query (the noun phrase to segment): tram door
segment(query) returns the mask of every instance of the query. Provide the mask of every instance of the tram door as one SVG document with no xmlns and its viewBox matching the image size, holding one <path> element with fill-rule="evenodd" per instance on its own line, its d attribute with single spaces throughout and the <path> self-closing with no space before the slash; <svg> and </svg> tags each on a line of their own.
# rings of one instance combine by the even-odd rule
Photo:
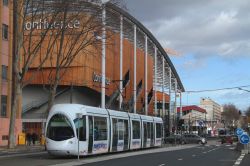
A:
<svg viewBox="0 0 250 166">
<path fill-rule="evenodd" d="M 146 148 L 147 144 L 147 134 L 148 136 L 147 130 L 148 132 L 147 127 L 147 122 L 143 122 L 143 130 L 144 128 L 143 132 L 144 130 L 143 144 L 143 148 Z"/>
<path fill-rule="evenodd" d="M 151 146 L 150 144 L 151 147 L 154 146 L 154 128 L 153 123 L 150 123 L 150 132 L 151 144 L 150 142 Z"/>
<path fill-rule="evenodd" d="M 92 153 L 93 145 L 93 117 L 91 116 L 88 117 L 89 125 L 89 129 L 88 144 L 88 153 Z"/>
<path fill-rule="evenodd" d="M 124 132 L 124 150 L 128 150 L 129 144 L 129 135 L 128 124 L 128 120 L 124 120 L 124 129 L 125 127 Z"/>
<path fill-rule="evenodd" d="M 118 125 L 117 125 L 118 123 L 117 119 L 112 119 L 113 133 L 112 149 L 113 152 L 117 151 L 118 139 Z"/>
</svg>

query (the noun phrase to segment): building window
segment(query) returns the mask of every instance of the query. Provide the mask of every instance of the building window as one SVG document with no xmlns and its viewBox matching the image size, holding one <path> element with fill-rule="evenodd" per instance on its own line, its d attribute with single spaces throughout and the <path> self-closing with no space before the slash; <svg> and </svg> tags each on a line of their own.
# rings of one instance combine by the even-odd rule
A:
<svg viewBox="0 0 250 166">
<path fill-rule="evenodd" d="M 6 117 L 7 115 L 7 96 L 3 95 L 1 97 L 1 117 Z"/>
<path fill-rule="evenodd" d="M 2 24 L 2 37 L 4 40 L 8 40 L 8 25 L 4 24 Z"/>
<path fill-rule="evenodd" d="M 8 66 L 2 65 L 2 78 L 3 80 L 7 80 L 7 76 Z"/>
<path fill-rule="evenodd" d="M 8 140 L 9 136 L 8 138 L 8 135 L 3 135 L 2 138 L 2 140 Z"/>
<path fill-rule="evenodd" d="M 8 6 L 8 0 L 3 0 L 3 4 L 4 6 Z"/>
</svg>

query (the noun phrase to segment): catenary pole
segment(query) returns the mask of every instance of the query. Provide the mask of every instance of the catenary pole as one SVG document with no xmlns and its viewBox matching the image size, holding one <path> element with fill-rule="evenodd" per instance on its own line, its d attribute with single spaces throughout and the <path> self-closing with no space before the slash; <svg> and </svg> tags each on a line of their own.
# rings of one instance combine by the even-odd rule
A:
<svg viewBox="0 0 250 166">
<path fill-rule="evenodd" d="M 105 87 L 106 89 L 105 85 L 106 71 L 105 72 L 106 66 L 106 7 L 105 3 L 102 3 L 102 66 L 101 64 L 102 70 L 102 74 L 101 91 L 101 108 L 105 108 Z"/>
<path fill-rule="evenodd" d="M 147 59 L 148 55 L 147 57 L 148 51 L 148 38 L 146 34 L 145 36 L 145 65 L 144 63 L 145 70 L 144 68 L 145 74 L 145 115 L 148 115 L 148 97 L 147 90 L 148 92 L 147 88 L 149 87 L 147 87 L 148 75 L 147 77 L 148 73 L 148 68 L 147 70 L 148 64 L 147 65 L 148 61 Z"/>
<path fill-rule="evenodd" d="M 156 92 L 158 91 L 156 89 L 157 85 L 156 87 L 157 81 L 157 48 L 158 47 L 154 46 L 154 111 L 155 109 L 154 113 L 156 117 L 157 115 L 157 111 L 158 113 L 157 108 L 157 96 Z"/>
<path fill-rule="evenodd" d="M 120 91 L 119 96 L 119 108 L 121 111 L 122 107 L 123 97 L 122 98 L 123 86 L 123 17 L 121 14 L 120 19 L 120 83 L 119 87 Z"/>
<path fill-rule="evenodd" d="M 133 100 L 134 105 L 133 103 L 134 109 L 133 107 L 134 113 L 136 113 L 136 105 L 137 95 L 136 90 L 137 92 L 136 84 L 137 80 L 136 76 L 137 77 L 136 73 L 137 71 L 137 28 L 135 24 L 134 27 L 134 79 L 133 88 L 134 96 L 133 94 L 134 98 L 134 102 Z"/>
</svg>

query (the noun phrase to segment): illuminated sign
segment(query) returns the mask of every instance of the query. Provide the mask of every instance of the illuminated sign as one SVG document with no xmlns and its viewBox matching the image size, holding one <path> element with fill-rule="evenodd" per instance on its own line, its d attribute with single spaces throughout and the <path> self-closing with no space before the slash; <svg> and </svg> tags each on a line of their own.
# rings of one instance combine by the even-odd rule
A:
<svg viewBox="0 0 250 166">
<path fill-rule="evenodd" d="M 80 21 L 78 20 L 74 20 L 66 22 L 62 21 L 58 20 L 60 21 L 48 22 L 48 20 L 46 19 L 41 19 L 38 21 L 26 22 L 24 25 L 24 29 L 27 30 L 31 30 L 35 29 L 38 30 L 55 29 L 76 29 L 80 28 Z"/>
</svg>

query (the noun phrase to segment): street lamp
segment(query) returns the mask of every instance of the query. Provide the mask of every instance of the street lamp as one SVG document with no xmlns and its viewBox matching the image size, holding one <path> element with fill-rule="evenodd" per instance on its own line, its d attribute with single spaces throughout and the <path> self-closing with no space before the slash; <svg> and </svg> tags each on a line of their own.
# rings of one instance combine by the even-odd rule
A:
<svg viewBox="0 0 250 166">
<path fill-rule="evenodd" d="M 106 73 L 105 75 L 106 61 L 106 6 L 105 4 L 110 0 L 101 0 L 102 6 L 102 78 L 101 95 L 101 107 L 104 108 L 105 108 L 105 81 Z"/>
<path fill-rule="evenodd" d="M 245 92 L 250 92 L 250 90 L 243 89 L 241 88 L 237 88 L 240 90 L 247 91 Z"/>
</svg>

